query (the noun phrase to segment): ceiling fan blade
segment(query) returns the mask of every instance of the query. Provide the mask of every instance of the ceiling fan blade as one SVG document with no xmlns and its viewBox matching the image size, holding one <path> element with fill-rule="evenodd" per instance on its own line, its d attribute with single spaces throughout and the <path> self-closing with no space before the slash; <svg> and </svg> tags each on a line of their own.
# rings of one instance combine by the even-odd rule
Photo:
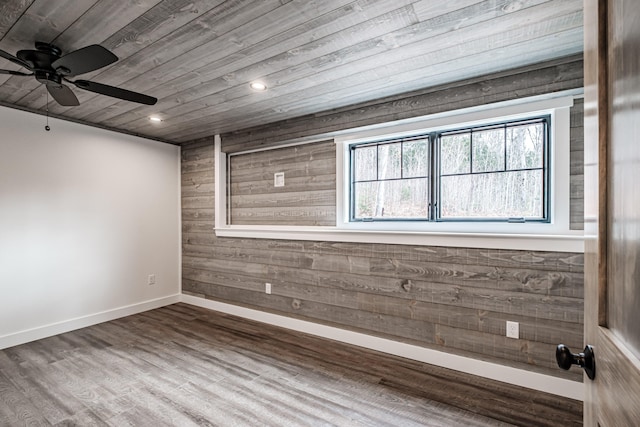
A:
<svg viewBox="0 0 640 427">
<path fill-rule="evenodd" d="M 34 73 L 29 74 L 17 71 L 0 69 L 0 74 L 4 74 L 20 76 L 32 76 L 33 74 Z"/>
<path fill-rule="evenodd" d="M 32 71 L 33 70 L 32 65 L 8 53 L 0 49 L 0 56 L 22 67 Z"/>
<path fill-rule="evenodd" d="M 50 85 L 46 85 L 48 91 L 55 100 L 59 104 L 63 106 L 78 106 L 79 102 L 77 98 L 70 88 L 64 85 L 56 86 Z"/>
<path fill-rule="evenodd" d="M 105 48 L 99 45 L 90 45 L 67 54 L 54 61 L 51 65 L 53 69 L 65 76 L 74 76 L 90 72 L 101 68 L 111 64 L 117 61 L 118 57 Z"/>
<path fill-rule="evenodd" d="M 82 80 L 77 80 L 72 82 L 70 82 L 78 87 L 89 91 L 117 98 L 128 101 L 149 105 L 153 105 L 157 102 L 157 98 L 124 89 L 90 81 Z"/>
</svg>

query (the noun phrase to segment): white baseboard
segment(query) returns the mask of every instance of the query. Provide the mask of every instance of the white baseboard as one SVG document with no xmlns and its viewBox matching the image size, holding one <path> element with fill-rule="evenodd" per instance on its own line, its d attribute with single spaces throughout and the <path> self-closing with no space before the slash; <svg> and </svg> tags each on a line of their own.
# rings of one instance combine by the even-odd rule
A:
<svg viewBox="0 0 640 427">
<path fill-rule="evenodd" d="M 6 335 L 0 337 L 0 350 L 29 342 L 82 328 L 123 317 L 162 307 L 168 305 L 180 302 L 181 298 L 181 294 L 175 294 L 169 296 L 146 301 L 93 314 L 63 321 Z"/>
<path fill-rule="evenodd" d="M 360 333 L 247 308 L 183 294 L 180 300 L 185 303 L 269 324 L 374 350 L 466 373 L 548 393 L 581 401 L 584 401 L 584 385 L 578 382 L 471 358 L 465 357 Z"/>
</svg>

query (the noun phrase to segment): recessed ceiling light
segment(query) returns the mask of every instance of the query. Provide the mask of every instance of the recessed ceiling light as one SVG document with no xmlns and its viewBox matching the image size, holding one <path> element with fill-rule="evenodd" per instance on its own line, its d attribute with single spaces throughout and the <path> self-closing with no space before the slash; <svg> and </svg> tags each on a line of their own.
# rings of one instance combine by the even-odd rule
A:
<svg viewBox="0 0 640 427">
<path fill-rule="evenodd" d="M 267 87 L 264 83 L 260 82 L 252 82 L 251 84 L 250 82 L 250 86 L 253 90 L 260 91 L 264 91 L 268 88 Z"/>
<path fill-rule="evenodd" d="M 151 116 L 150 115 L 149 120 L 155 123 L 159 123 L 163 121 L 162 120 L 160 117 L 155 116 Z"/>
</svg>

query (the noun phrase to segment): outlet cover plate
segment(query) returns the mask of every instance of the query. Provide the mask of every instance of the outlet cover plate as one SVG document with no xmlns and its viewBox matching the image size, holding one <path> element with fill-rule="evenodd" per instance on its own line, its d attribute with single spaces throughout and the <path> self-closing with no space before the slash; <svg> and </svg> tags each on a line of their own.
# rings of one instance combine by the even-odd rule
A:
<svg viewBox="0 0 640 427">
<path fill-rule="evenodd" d="M 509 338 L 519 339 L 519 322 L 507 321 L 506 324 L 506 336 Z"/>
</svg>

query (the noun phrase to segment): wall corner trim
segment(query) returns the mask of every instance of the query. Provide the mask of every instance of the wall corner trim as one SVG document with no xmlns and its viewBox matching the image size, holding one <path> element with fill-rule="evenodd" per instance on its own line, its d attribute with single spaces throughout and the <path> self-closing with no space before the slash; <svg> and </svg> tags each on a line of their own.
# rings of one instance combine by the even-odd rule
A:
<svg viewBox="0 0 640 427">
<path fill-rule="evenodd" d="M 268 324 L 293 330 L 374 350 L 482 377 L 544 392 L 580 401 L 584 401 L 584 387 L 583 383 L 475 359 L 448 353 L 343 329 L 266 312 L 189 295 L 182 294 L 180 300 L 184 303 Z"/>
<path fill-rule="evenodd" d="M 50 324 L 2 336 L 0 336 L 0 350 L 18 345 L 64 333 L 127 316 L 151 310 L 180 302 L 181 298 L 181 294 L 175 294 L 167 296 L 145 301 L 100 312 Z"/>
</svg>

